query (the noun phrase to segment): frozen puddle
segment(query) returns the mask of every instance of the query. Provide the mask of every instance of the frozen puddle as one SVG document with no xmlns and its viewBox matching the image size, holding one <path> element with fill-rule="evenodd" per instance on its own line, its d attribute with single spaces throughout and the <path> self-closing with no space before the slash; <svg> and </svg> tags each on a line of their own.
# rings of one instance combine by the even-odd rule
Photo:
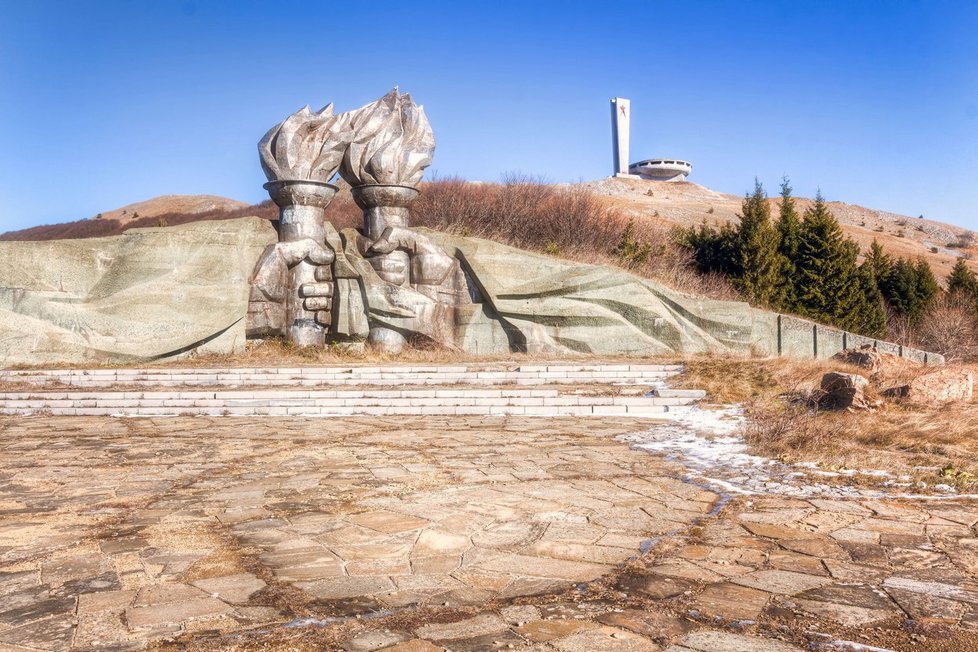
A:
<svg viewBox="0 0 978 652">
<path fill-rule="evenodd" d="M 860 498 L 885 496 L 940 498 L 941 496 L 923 496 L 893 493 L 910 487 L 909 478 L 893 476 L 886 471 L 866 470 L 824 471 L 811 464 L 790 465 L 771 459 L 750 454 L 742 435 L 745 419 L 741 406 L 706 407 L 691 406 L 672 410 L 658 419 L 646 431 L 618 437 L 635 448 L 660 455 L 684 465 L 688 472 L 687 479 L 712 485 L 729 494 L 777 494 L 803 498 L 810 497 Z M 843 477 L 858 474 L 877 476 L 884 487 L 891 487 L 893 491 L 869 489 L 819 482 L 818 477 Z M 947 487 L 947 498 L 966 498 Z"/>
</svg>

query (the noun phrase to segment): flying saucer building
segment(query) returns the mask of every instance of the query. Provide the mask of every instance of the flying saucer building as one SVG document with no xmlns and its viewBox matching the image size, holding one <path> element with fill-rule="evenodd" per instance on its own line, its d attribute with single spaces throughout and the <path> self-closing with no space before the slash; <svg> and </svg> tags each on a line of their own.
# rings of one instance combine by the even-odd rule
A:
<svg viewBox="0 0 978 652">
<path fill-rule="evenodd" d="M 630 100 L 623 98 L 614 98 L 610 100 L 612 116 L 613 176 L 640 178 L 659 181 L 685 181 L 692 171 L 692 164 L 688 161 L 678 159 L 662 158 L 645 159 L 629 165 L 630 111 Z"/>
<path fill-rule="evenodd" d="M 692 166 L 691 162 L 675 159 L 647 159 L 629 165 L 629 174 L 643 177 L 651 180 L 664 181 L 684 181 L 692 171 Z"/>
</svg>

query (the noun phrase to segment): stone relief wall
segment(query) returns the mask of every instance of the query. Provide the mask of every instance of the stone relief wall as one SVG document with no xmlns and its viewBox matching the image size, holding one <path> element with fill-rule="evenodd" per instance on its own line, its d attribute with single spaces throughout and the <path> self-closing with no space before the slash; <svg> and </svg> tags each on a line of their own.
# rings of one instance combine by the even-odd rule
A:
<svg viewBox="0 0 978 652">
<path fill-rule="evenodd" d="M 436 142 L 422 108 L 396 90 L 351 113 L 334 114 L 331 105 L 316 113 L 305 107 L 271 129 L 259 143 L 261 165 L 269 181 L 264 186 L 280 209 L 279 236 L 268 222 L 254 218 L 135 230 L 116 237 L 44 242 L 0 242 L 0 366 L 100 362 L 150 361 L 201 352 L 233 353 L 244 348 L 245 338 L 285 337 L 302 346 L 368 342 L 394 354 L 407 346 L 432 344 L 473 354 L 525 352 L 554 354 L 645 355 L 712 351 L 820 358 L 873 341 L 801 320 L 752 308 L 746 304 L 685 295 L 615 267 L 579 264 L 487 241 L 410 228 L 410 208 L 425 168 L 430 164 Z M 362 229 L 339 232 L 325 220 L 325 210 L 338 188 L 329 182 L 338 174 L 348 183 L 365 219 Z M 882 349 L 930 363 L 941 362 L 941 357 L 876 341 Z"/>
<path fill-rule="evenodd" d="M 410 228 L 410 207 L 425 169 L 431 162 L 436 140 L 422 108 L 396 90 L 357 110 L 334 116 L 331 105 L 315 114 L 306 107 L 273 128 L 258 145 L 268 188 L 281 210 L 281 242 L 268 248 L 255 270 L 248 333 L 254 336 L 282 335 L 303 346 L 321 346 L 328 342 L 367 342 L 395 354 L 411 343 L 427 343 L 472 353 L 534 352 L 649 355 L 673 352 L 725 351 L 806 357 L 830 355 L 863 338 L 752 308 L 745 303 L 716 301 L 685 295 L 612 267 L 577 264 L 485 241 Z M 337 172 L 351 187 L 354 200 L 364 212 L 363 228 L 339 233 L 322 216 L 336 189 L 327 183 Z"/>
<path fill-rule="evenodd" d="M 226 353 L 244 348 L 249 282 L 257 259 L 276 237 L 268 222 L 255 217 L 229 221 L 199 222 L 176 227 L 133 229 L 120 236 L 43 242 L 0 242 L 0 366 L 140 361 L 175 357 L 192 351 Z"/>
</svg>

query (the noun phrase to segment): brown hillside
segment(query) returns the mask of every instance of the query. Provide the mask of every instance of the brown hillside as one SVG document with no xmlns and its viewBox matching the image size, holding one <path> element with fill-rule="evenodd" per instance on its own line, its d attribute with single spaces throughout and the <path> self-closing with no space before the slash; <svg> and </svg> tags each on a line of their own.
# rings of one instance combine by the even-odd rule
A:
<svg viewBox="0 0 978 652">
<path fill-rule="evenodd" d="M 928 262 L 940 280 L 945 278 L 959 257 L 971 258 L 978 240 L 972 232 L 964 228 L 934 221 L 875 210 L 841 202 L 829 202 L 829 207 L 847 234 L 866 250 L 875 238 L 890 255 L 914 259 L 923 258 Z M 705 221 L 710 224 L 737 223 L 743 197 L 716 192 L 691 182 L 662 182 L 622 178 L 606 178 L 577 185 L 604 196 L 638 220 L 649 220 L 664 226 L 686 226 L 697 225 Z M 813 203 L 811 199 L 795 198 L 800 214 Z M 777 216 L 777 198 L 771 198 L 772 215 Z M 969 243 L 969 247 L 960 247 L 959 244 Z M 972 263 L 977 271 L 978 264 Z"/>
<path fill-rule="evenodd" d="M 221 211 L 231 211 L 247 207 L 247 203 L 223 197 L 208 195 L 163 195 L 152 199 L 127 205 L 127 206 L 101 213 L 101 219 L 118 221 L 123 224 L 137 219 L 158 217 L 170 214 L 189 214 L 193 215 Z"/>
<path fill-rule="evenodd" d="M 251 215 L 272 219 L 277 219 L 277 209 L 268 201 L 252 206 L 236 200 L 210 195 L 166 195 L 102 213 L 101 217 L 53 225 L 46 225 L 0 234 L 0 240 L 44 240 L 115 235 L 131 228 L 181 224 L 201 220 L 230 219 Z M 570 186 L 604 198 L 612 206 L 638 221 L 662 227 L 697 225 L 705 221 L 710 224 L 737 223 L 743 197 L 717 192 L 691 182 L 672 183 L 620 178 L 606 178 Z M 975 234 L 961 227 L 870 209 L 841 202 L 830 202 L 829 206 L 848 235 L 859 243 L 864 251 L 875 238 L 890 255 L 927 260 L 940 280 L 946 277 L 959 257 L 971 258 L 977 241 L 964 248 L 958 244 L 968 244 Z M 329 218 L 340 226 L 348 226 L 357 222 L 359 213 L 346 192 L 340 192 L 329 209 Z M 470 184 L 453 179 L 430 182 L 437 187 L 436 195 L 457 194 L 462 186 L 490 187 L 496 184 Z M 796 198 L 801 213 L 813 202 L 809 199 Z M 773 215 L 777 215 L 777 197 L 771 201 Z M 424 205 L 416 208 L 424 212 Z"/>
<path fill-rule="evenodd" d="M 59 239 L 71 239 L 117 235 L 131 228 L 159 226 L 172 226 L 194 221 L 227 219 L 255 215 L 270 219 L 278 213 L 269 201 L 253 206 L 228 198 L 206 195 L 165 195 L 99 214 L 94 218 L 50 225 L 43 225 L 0 234 L 0 241 L 41 241 Z"/>
</svg>

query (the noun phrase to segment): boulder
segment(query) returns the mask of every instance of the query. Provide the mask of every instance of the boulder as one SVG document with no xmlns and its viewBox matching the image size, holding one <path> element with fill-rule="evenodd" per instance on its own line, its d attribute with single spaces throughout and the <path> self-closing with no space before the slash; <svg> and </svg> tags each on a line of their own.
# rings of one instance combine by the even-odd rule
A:
<svg viewBox="0 0 978 652">
<path fill-rule="evenodd" d="M 833 359 L 843 363 L 867 369 L 874 381 L 884 381 L 886 376 L 905 373 L 908 369 L 921 366 L 919 362 L 890 353 L 883 352 L 870 343 L 855 349 L 846 349 L 834 355 Z"/>
<path fill-rule="evenodd" d="M 956 368 L 946 368 L 916 377 L 907 384 L 890 388 L 884 391 L 882 395 L 893 398 L 903 398 L 914 403 L 929 404 L 940 404 L 958 401 L 972 401 L 974 393 L 974 374 L 971 370 Z"/>
<path fill-rule="evenodd" d="M 882 365 L 883 354 L 870 344 L 861 346 L 857 349 L 848 349 L 841 351 L 833 356 L 833 359 L 843 363 L 868 369 L 872 372 L 877 371 Z"/>
<path fill-rule="evenodd" d="M 853 408 L 864 409 L 871 406 L 865 395 L 865 391 L 869 385 L 869 380 L 860 375 L 838 372 L 830 372 L 823 375 L 820 385 L 821 392 L 818 403 L 821 408 L 838 410 Z"/>
</svg>

